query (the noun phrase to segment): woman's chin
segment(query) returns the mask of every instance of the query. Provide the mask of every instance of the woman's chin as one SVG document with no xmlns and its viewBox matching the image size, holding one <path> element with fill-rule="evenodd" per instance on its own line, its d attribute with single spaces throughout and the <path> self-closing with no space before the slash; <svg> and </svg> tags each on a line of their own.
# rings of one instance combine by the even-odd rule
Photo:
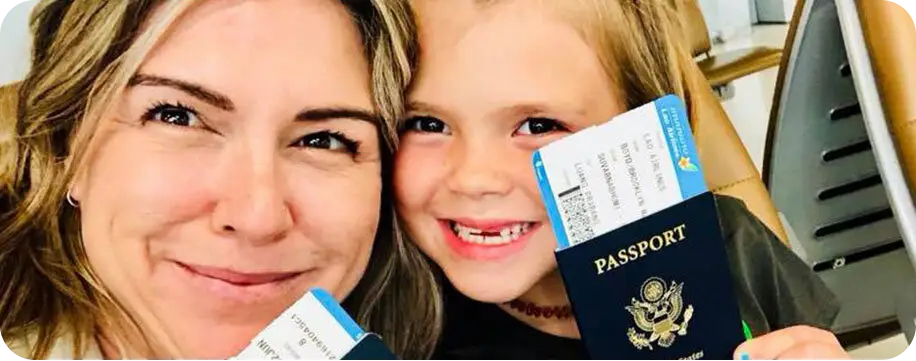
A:
<svg viewBox="0 0 916 361">
<path fill-rule="evenodd" d="M 195 338 L 186 338 L 180 341 L 180 347 L 183 351 L 181 357 L 185 359 L 220 360 L 228 359 L 237 355 L 249 345 L 251 340 L 261 331 L 259 330 L 252 332 L 213 332 L 209 335 Z"/>
</svg>

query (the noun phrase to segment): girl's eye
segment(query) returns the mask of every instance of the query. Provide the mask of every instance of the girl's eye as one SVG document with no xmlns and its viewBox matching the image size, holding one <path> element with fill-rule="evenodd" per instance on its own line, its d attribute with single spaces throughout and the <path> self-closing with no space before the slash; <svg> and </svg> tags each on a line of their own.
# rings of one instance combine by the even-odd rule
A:
<svg viewBox="0 0 916 361">
<path fill-rule="evenodd" d="M 437 133 L 450 134 L 451 132 L 450 128 L 442 121 L 436 118 L 428 116 L 419 116 L 408 119 L 404 127 L 405 131 L 412 131 L 424 133 Z"/>
<path fill-rule="evenodd" d="M 555 131 L 561 131 L 566 129 L 556 120 L 548 118 L 543 118 L 533 117 L 531 118 L 527 118 L 516 130 L 516 134 L 521 135 L 536 135 L 543 134 Z"/>
<path fill-rule="evenodd" d="M 185 127 L 199 127 L 203 125 L 198 116 L 196 111 L 189 107 L 180 104 L 176 105 L 160 103 L 154 106 L 145 113 L 143 117 L 143 121 L 155 121 L 171 125 Z"/>
<path fill-rule="evenodd" d="M 304 136 L 293 143 L 291 146 L 305 148 L 323 149 L 338 152 L 344 152 L 354 154 L 358 153 L 359 142 L 353 140 L 338 132 L 324 131 Z"/>
</svg>

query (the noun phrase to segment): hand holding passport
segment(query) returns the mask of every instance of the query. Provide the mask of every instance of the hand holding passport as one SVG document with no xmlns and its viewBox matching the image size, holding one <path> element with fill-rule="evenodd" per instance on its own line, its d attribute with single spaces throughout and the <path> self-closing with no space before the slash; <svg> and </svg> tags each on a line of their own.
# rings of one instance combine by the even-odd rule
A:
<svg viewBox="0 0 916 361">
<path fill-rule="evenodd" d="M 619 116 L 607 123 L 584 130 L 546 146 L 535 153 L 533 161 L 546 208 L 559 244 L 556 256 L 582 337 L 590 356 L 602 359 L 731 359 L 733 350 L 746 339 L 732 287 L 731 276 L 719 223 L 714 196 L 706 188 L 683 102 L 679 98 L 669 95 Z"/>
</svg>

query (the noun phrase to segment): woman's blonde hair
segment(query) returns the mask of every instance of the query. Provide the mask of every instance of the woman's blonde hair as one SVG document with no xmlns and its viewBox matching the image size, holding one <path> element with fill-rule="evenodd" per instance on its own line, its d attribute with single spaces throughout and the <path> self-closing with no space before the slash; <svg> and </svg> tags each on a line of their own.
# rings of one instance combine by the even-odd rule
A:
<svg viewBox="0 0 916 361">
<path fill-rule="evenodd" d="M 27 344 L 30 359 L 46 358 L 59 337 L 66 335 L 73 343 L 74 357 L 79 357 L 101 329 L 118 330 L 123 334 L 142 335 L 142 329 L 94 276 L 82 245 L 77 212 L 66 205 L 65 196 L 75 172 L 85 161 L 86 148 L 105 109 L 119 96 L 145 57 L 168 29 L 193 2 L 184 0 L 76 1 L 42 0 L 31 14 L 30 25 L 33 36 L 32 67 L 25 79 L 19 85 L 0 88 L 0 197 L 0 332 L 8 345 Z M 383 166 L 384 193 L 380 224 L 366 275 L 343 304 L 365 328 L 382 335 L 393 351 L 405 358 L 425 358 L 431 353 L 439 333 L 440 307 L 436 280 L 418 249 L 401 237 L 390 198 L 389 175 L 396 134 L 395 121 L 401 117 L 404 102 L 402 90 L 409 82 L 417 51 L 411 42 L 414 26 L 408 3 L 400 0 L 342 0 L 358 26 L 372 70 L 372 87 L 377 110 L 385 122 L 379 129 L 385 144 Z M 124 340 L 112 340 L 123 358 Z"/>
</svg>

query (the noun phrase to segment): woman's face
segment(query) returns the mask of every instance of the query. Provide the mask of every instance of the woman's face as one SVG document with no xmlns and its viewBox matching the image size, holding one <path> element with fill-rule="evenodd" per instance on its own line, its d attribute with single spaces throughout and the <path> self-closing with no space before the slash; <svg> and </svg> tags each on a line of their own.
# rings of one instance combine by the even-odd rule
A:
<svg viewBox="0 0 916 361">
<path fill-rule="evenodd" d="M 211 1 L 191 8 L 152 51 L 98 130 L 87 165 L 74 184 L 73 195 L 80 203 L 82 234 L 91 265 L 109 290 L 153 336 L 182 357 L 218 359 L 234 355 L 279 314 L 312 287 L 323 287 L 341 300 L 356 286 L 367 265 L 378 224 L 381 194 L 380 147 L 371 95 L 369 73 L 358 32 L 345 8 L 336 0 Z"/>
<path fill-rule="evenodd" d="M 421 31 L 420 72 L 410 96 L 411 108 L 396 159 L 395 182 L 399 209 L 416 243 L 442 268 L 451 282 L 466 295 L 485 302 L 505 302 L 521 296 L 556 267 L 553 253 L 557 244 L 541 201 L 531 163 L 534 150 L 579 129 L 608 120 L 623 109 L 592 49 L 573 28 L 551 15 L 549 10 L 527 0 L 499 2 L 481 7 L 476 1 L 416 1 Z"/>
</svg>

